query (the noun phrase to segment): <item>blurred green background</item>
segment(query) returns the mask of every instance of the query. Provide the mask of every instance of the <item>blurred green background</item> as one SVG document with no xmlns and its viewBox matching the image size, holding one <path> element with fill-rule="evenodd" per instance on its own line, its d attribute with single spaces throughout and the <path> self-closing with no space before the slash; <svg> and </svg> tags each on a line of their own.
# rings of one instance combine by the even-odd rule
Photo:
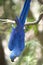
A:
<svg viewBox="0 0 43 65">
<path fill-rule="evenodd" d="M 16 24 L 5 23 L 4 25 L 2 21 L 0 21 L 0 65 L 43 65 L 43 18 L 42 18 L 39 24 L 35 25 L 31 26 L 33 25 L 29 26 L 31 25 L 27 26 L 25 26 L 25 48 L 23 52 L 19 58 L 14 60 L 15 62 L 12 63 L 9 57 L 9 55 L 11 51 L 9 51 L 8 46 L 8 42 L 10 35 L 10 34 L 12 30 L 12 25 L 15 27 L 16 27 Z M 6 19 L 15 20 L 16 16 L 18 16 L 19 17 L 23 7 L 25 0 L 0 0 L 0 19 Z M 33 22 L 37 20 L 40 15 L 40 13 L 43 13 L 43 0 L 32 0 L 30 5 L 30 9 L 27 17 L 26 22 Z"/>
</svg>

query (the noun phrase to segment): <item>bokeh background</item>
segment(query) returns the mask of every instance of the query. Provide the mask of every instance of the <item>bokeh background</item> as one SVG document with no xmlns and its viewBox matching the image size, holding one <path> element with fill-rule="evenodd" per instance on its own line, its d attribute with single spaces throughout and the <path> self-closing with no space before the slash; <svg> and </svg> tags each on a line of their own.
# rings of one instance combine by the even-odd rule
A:
<svg viewBox="0 0 43 65">
<path fill-rule="evenodd" d="M 23 52 L 20 57 L 16 58 L 13 63 L 12 61 L 11 63 L 10 57 L 9 56 L 11 52 L 8 48 L 8 43 L 11 31 L 12 31 L 12 24 L 15 28 L 16 26 L 16 24 L 6 23 L 3 24 L 3 22 L 10 21 L 11 20 L 15 20 L 16 16 L 20 17 L 19 16 L 22 10 L 25 0 L 0 0 L 0 19 L 9 19 L 10 20 L 2 21 L 0 20 L 0 65 L 43 65 L 43 16 L 42 18 L 38 24 L 37 25 L 33 25 L 25 26 L 25 48 Z M 26 22 L 33 22 L 37 20 L 38 20 L 39 17 L 42 12 L 43 15 L 43 0 L 32 0 L 30 5 L 30 9 L 28 15 L 26 19 Z"/>
</svg>

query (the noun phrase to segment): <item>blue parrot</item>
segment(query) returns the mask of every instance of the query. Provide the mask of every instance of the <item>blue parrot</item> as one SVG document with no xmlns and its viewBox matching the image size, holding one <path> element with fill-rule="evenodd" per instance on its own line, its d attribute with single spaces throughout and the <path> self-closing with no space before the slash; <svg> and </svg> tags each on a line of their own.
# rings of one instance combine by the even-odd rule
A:
<svg viewBox="0 0 43 65">
<path fill-rule="evenodd" d="M 16 22 L 17 26 L 15 28 L 13 27 L 12 26 L 12 30 L 9 42 L 8 47 L 9 48 L 11 52 L 10 57 L 13 62 L 15 58 L 20 56 L 25 47 L 25 35 L 24 28 L 25 20 L 27 16 L 30 6 L 30 4 L 31 0 L 25 0 L 24 6 L 19 18 L 17 16 L 16 18 Z"/>
</svg>

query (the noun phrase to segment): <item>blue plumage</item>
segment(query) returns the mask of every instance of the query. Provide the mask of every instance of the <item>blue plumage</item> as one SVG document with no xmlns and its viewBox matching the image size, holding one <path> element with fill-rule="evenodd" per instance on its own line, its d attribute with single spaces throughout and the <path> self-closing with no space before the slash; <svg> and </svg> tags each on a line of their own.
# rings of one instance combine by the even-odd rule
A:
<svg viewBox="0 0 43 65">
<path fill-rule="evenodd" d="M 25 35 L 24 28 L 25 20 L 27 16 L 29 8 L 30 8 L 30 4 L 31 0 L 26 0 L 22 11 L 19 18 L 17 16 L 16 21 L 17 24 L 16 28 L 12 28 L 12 30 L 9 42 L 8 47 L 11 51 L 12 51 L 10 56 L 11 60 L 14 60 L 14 58 L 20 56 L 22 51 L 24 50 L 25 46 L 25 39 L 24 41 L 25 37 L 24 39 Z"/>
</svg>

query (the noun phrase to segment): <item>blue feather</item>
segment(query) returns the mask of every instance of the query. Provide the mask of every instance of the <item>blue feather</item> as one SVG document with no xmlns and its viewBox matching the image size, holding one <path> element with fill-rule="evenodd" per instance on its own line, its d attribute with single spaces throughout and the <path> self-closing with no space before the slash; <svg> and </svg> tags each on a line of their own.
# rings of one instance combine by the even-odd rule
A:
<svg viewBox="0 0 43 65">
<path fill-rule="evenodd" d="M 11 51 L 12 51 L 10 56 L 11 60 L 15 60 L 13 59 L 15 58 L 21 55 L 21 54 L 25 47 L 25 35 L 24 28 L 25 20 L 27 16 L 30 6 L 30 4 L 31 0 L 26 0 L 24 4 L 24 6 L 19 18 L 17 16 L 16 21 L 17 25 L 16 28 L 12 28 L 12 30 L 9 42 L 8 47 L 10 50 Z"/>
</svg>

